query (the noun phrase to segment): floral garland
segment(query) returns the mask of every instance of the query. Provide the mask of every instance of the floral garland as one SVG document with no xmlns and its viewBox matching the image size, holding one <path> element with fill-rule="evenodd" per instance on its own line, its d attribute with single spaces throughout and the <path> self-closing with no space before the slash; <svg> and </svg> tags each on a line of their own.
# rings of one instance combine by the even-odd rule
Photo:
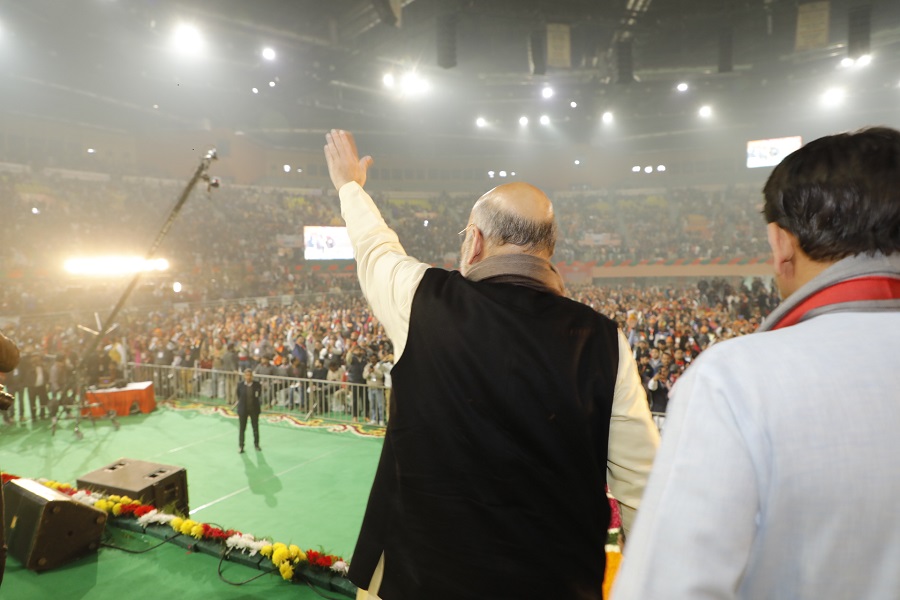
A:
<svg viewBox="0 0 900 600">
<path fill-rule="evenodd" d="M 283 579 L 302 581 L 295 568 L 299 566 L 307 566 L 317 570 L 346 576 L 350 566 L 345 560 L 338 556 L 309 549 L 304 551 L 294 544 L 288 545 L 266 539 L 257 540 L 254 536 L 231 529 L 226 530 L 204 523 L 161 512 L 152 506 L 126 496 L 102 494 L 85 490 L 78 490 L 69 484 L 45 479 L 36 480 L 47 487 L 69 496 L 76 501 L 103 511 L 114 518 L 134 518 L 141 527 L 145 528 L 150 524 L 168 525 L 177 533 L 193 537 L 198 540 L 207 540 L 223 544 L 229 551 L 239 551 L 250 556 L 260 555 L 270 560 L 274 569 L 279 571 Z M 0 479 L 3 484 L 20 477 L 2 472 Z"/>
</svg>

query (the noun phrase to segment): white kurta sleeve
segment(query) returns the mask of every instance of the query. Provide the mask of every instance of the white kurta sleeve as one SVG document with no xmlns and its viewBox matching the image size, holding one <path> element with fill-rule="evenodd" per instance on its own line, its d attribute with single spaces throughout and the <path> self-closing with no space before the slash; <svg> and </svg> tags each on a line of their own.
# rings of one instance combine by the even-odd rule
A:
<svg viewBox="0 0 900 600">
<path fill-rule="evenodd" d="M 375 315 L 383 325 L 393 344 L 395 361 L 401 356 L 407 340 L 412 300 L 418 285 L 429 266 L 407 255 L 400 243 L 397 234 L 388 227 L 371 198 L 357 183 L 351 182 L 342 186 L 339 192 L 342 216 L 345 220 L 357 263 L 359 281 L 363 292 Z"/>
<path fill-rule="evenodd" d="M 620 505 L 623 528 L 628 535 L 647 482 L 659 442 L 658 430 L 652 420 L 645 392 L 629 346 L 621 330 L 618 331 L 619 360 L 610 425 L 607 470 L 607 480 L 610 490 Z"/>
<path fill-rule="evenodd" d="M 747 419 L 736 417 L 721 376 L 701 360 L 689 369 L 673 388 L 662 442 L 631 538 L 627 541 L 622 567 L 616 580 L 613 596 L 615 600 L 651 600 L 659 598 L 723 599 L 735 597 L 754 540 L 759 502 L 757 476 L 740 422 Z"/>
</svg>

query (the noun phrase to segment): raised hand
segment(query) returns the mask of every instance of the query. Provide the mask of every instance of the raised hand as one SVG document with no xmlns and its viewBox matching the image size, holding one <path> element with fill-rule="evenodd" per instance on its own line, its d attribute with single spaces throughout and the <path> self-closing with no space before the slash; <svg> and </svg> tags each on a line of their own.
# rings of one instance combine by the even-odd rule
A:
<svg viewBox="0 0 900 600">
<path fill-rule="evenodd" d="M 367 174 L 367 170 L 374 162 L 371 156 L 364 156 L 360 160 L 353 135 L 349 132 L 341 130 L 331 130 L 326 136 L 325 155 L 331 179 L 336 189 L 340 189 L 345 184 L 351 181 L 357 182 L 360 186 L 364 186 Z"/>
</svg>

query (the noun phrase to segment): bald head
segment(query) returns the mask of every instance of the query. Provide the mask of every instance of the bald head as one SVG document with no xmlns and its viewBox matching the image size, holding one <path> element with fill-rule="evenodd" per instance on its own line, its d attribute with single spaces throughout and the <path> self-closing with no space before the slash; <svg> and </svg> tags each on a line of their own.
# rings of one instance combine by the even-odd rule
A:
<svg viewBox="0 0 900 600">
<path fill-rule="evenodd" d="M 477 226 L 481 232 L 489 250 L 496 253 L 521 252 L 537 255 L 549 259 L 554 251 L 557 233 L 551 200 L 539 189 L 527 183 L 515 182 L 496 187 L 486 193 L 475 203 L 470 216 L 470 222 Z"/>
</svg>

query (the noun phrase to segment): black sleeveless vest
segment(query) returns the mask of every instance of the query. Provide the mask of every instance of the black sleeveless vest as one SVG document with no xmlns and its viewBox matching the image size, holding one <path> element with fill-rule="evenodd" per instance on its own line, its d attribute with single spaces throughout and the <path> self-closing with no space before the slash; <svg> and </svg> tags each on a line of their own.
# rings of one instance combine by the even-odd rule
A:
<svg viewBox="0 0 900 600">
<path fill-rule="evenodd" d="M 455 271 L 428 269 L 414 296 L 406 350 L 392 371 L 393 397 L 387 434 L 350 571 L 351 581 L 365 589 L 383 551 L 386 567 L 379 595 L 386 600 L 496 599 L 511 598 L 600 599 L 610 512 L 605 490 L 609 424 L 618 363 L 617 326 L 582 303 L 513 284 L 468 281 Z"/>
</svg>

